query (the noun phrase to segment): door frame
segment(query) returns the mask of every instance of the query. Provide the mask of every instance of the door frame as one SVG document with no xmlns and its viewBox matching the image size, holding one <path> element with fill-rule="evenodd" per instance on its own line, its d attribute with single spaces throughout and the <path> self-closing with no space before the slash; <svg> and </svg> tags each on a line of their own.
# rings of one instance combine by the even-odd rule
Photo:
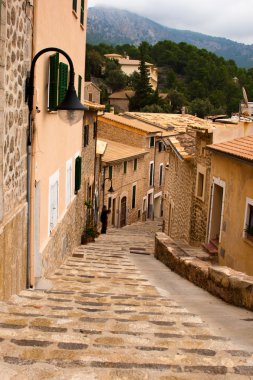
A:
<svg viewBox="0 0 253 380">
<path fill-rule="evenodd" d="M 225 195 L 226 185 L 225 181 L 222 180 L 218 177 L 213 177 L 212 183 L 211 194 L 210 210 L 209 215 L 208 231 L 207 242 L 211 241 L 210 240 L 211 231 L 212 223 L 213 210 L 214 192 L 214 187 L 215 185 L 221 187 L 223 190 L 222 198 L 221 217 L 220 222 L 219 241 L 220 244 L 221 240 L 221 236 L 223 220 L 224 208 Z"/>
</svg>

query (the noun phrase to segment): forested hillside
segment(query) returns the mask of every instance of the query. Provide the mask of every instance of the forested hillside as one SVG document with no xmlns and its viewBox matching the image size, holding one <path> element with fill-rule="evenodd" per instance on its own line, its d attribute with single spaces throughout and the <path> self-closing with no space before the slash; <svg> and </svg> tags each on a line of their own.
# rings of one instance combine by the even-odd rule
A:
<svg viewBox="0 0 253 380">
<path fill-rule="evenodd" d="M 160 41 L 169 40 L 177 43 L 184 42 L 191 44 L 199 48 L 203 48 L 227 59 L 232 59 L 241 67 L 253 67 L 253 45 L 247 45 L 230 40 L 225 38 L 209 36 L 204 34 L 186 30 L 181 30 L 165 27 L 149 19 L 125 10 L 108 7 L 97 6 L 88 9 L 87 30 L 87 41 L 92 44 L 109 43 L 114 45 L 127 43 L 139 46 L 142 41 L 154 44 Z"/>
<path fill-rule="evenodd" d="M 192 113 L 203 114 L 212 114 L 225 113 L 230 114 L 239 110 L 239 104 L 242 98 L 242 86 L 244 86 L 248 94 L 249 100 L 253 100 L 253 69 L 248 69 L 238 68 L 234 61 L 225 59 L 203 49 L 199 49 L 191 45 L 184 43 L 177 44 L 170 41 L 163 41 L 153 45 L 145 43 L 146 60 L 153 63 L 158 66 L 159 72 L 159 90 L 168 93 L 168 98 L 171 112 L 178 112 L 182 105 L 187 106 Z M 87 45 L 87 60 L 86 67 L 88 80 L 90 75 L 97 77 L 103 77 L 101 68 L 105 63 L 104 54 L 113 52 L 128 55 L 132 58 L 136 59 L 140 59 L 140 48 L 129 44 L 113 46 L 103 44 L 97 45 Z M 119 85 L 117 89 L 128 87 L 131 88 L 132 77 L 128 83 L 125 77 L 120 85 L 121 78 L 118 81 Z M 205 108 L 202 113 L 198 112 L 201 108 Z"/>
</svg>

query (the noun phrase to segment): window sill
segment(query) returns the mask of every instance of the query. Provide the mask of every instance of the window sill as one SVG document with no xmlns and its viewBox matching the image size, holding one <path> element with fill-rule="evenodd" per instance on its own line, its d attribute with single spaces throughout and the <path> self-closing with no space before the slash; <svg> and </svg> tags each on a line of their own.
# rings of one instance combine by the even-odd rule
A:
<svg viewBox="0 0 253 380">
<path fill-rule="evenodd" d="M 72 13 L 77 20 L 78 18 L 78 16 L 75 10 L 73 9 L 72 8 Z"/>
<path fill-rule="evenodd" d="M 203 202 L 204 202 L 204 197 L 201 197 L 197 195 L 195 195 L 196 198 Z"/>
<path fill-rule="evenodd" d="M 84 25 L 80 23 L 80 26 L 83 31 L 85 30 Z"/>
<path fill-rule="evenodd" d="M 51 110 L 47 110 L 47 113 L 52 114 L 57 114 L 58 111 Z"/>
</svg>

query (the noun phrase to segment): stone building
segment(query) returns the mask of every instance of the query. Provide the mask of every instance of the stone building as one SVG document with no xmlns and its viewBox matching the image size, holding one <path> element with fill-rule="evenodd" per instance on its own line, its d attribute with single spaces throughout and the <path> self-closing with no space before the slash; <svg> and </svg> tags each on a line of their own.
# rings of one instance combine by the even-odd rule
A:
<svg viewBox="0 0 253 380">
<path fill-rule="evenodd" d="M 143 184 L 138 187 L 141 194 L 142 201 L 141 211 L 134 214 L 134 218 L 139 219 L 158 217 L 162 216 L 162 198 L 164 182 L 164 172 L 166 160 L 166 153 L 164 149 L 164 145 L 161 139 L 161 137 L 168 132 L 156 126 L 137 120 L 126 115 L 121 116 L 107 113 L 98 117 L 98 135 L 100 140 L 108 140 L 127 145 L 133 148 L 142 149 L 142 152 L 147 151 L 143 158 L 144 162 L 137 170 L 143 177 Z M 117 170 L 122 172 L 119 176 L 125 175 L 120 164 Z M 127 217 L 126 220 L 132 221 L 133 217 Z M 127 162 L 123 156 L 122 161 Z M 109 169 L 104 175 L 108 175 Z"/>
<path fill-rule="evenodd" d="M 93 102 L 99 104 L 100 104 L 100 93 L 101 91 L 98 86 L 97 86 L 92 82 L 85 82 L 84 85 L 84 100 L 86 101 Z"/>
<path fill-rule="evenodd" d="M 113 106 L 116 113 L 127 112 L 129 111 L 129 98 L 130 98 L 136 93 L 132 90 L 124 90 L 116 92 L 115 92 L 110 95 L 109 98 L 110 105 L 112 105 Z"/>
<path fill-rule="evenodd" d="M 6 299 L 26 287 L 27 279 L 27 227 L 28 223 L 27 212 L 27 151 L 26 147 L 28 122 L 28 110 L 25 101 L 25 81 L 31 64 L 32 30 L 32 9 L 26 0 L 1 0 L 0 5 L 0 299 Z"/>
<path fill-rule="evenodd" d="M 109 225 L 116 227 L 122 227 L 142 219 L 144 210 L 142 209 L 143 203 L 143 196 L 146 192 L 146 181 L 143 174 L 145 171 L 145 155 L 149 152 L 142 148 L 136 147 L 109 140 L 103 140 L 106 144 L 106 149 L 104 154 L 102 157 L 101 185 L 102 193 L 100 199 L 100 211 L 103 205 L 106 205 L 108 209 L 111 209 L 111 213 L 109 217 Z"/>
<path fill-rule="evenodd" d="M 209 221 L 207 235 L 209 242 L 217 244 L 219 263 L 245 273 L 251 276 L 253 275 L 253 177 L 253 135 L 249 136 L 227 141 L 222 143 L 209 145 L 207 149 L 211 154 L 211 178 L 212 188 L 210 196 Z"/>
</svg>

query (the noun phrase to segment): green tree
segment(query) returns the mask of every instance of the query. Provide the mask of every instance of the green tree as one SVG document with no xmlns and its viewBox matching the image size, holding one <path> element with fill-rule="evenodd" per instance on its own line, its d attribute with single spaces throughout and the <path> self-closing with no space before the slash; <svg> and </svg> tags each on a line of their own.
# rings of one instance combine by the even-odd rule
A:
<svg viewBox="0 0 253 380">
<path fill-rule="evenodd" d="M 147 105 L 150 105 L 152 101 L 152 97 L 153 91 L 150 83 L 150 79 L 148 69 L 146 63 L 146 52 L 147 48 L 146 43 L 142 43 L 139 48 L 141 57 L 140 61 L 139 70 L 139 77 L 135 78 L 137 79 L 135 85 L 134 84 L 135 95 L 130 99 L 129 104 L 129 109 L 132 111 L 138 111 Z"/>
<path fill-rule="evenodd" d="M 195 115 L 201 118 L 214 114 L 214 108 L 209 99 L 199 99 L 197 98 L 192 101 L 190 105 L 190 113 Z"/>
</svg>

